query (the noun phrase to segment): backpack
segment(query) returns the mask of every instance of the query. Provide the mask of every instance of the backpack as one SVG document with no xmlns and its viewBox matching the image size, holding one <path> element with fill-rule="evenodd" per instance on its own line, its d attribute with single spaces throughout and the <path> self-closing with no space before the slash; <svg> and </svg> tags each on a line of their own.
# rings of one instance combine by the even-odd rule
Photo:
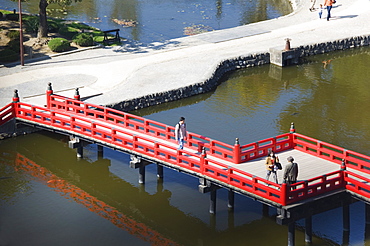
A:
<svg viewBox="0 0 370 246">
<path fill-rule="evenodd" d="M 177 131 L 179 131 L 180 129 L 180 123 L 178 123 L 175 125 L 174 136 L 176 137 L 176 128 L 178 125 L 178 130 Z M 177 132 L 177 133 L 178 133 L 179 132 Z"/>
<path fill-rule="evenodd" d="M 180 123 L 177 123 L 175 126 L 174 135 L 176 138 L 176 128 L 178 125 L 178 131 L 181 131 L 180 130 L 181 126 Z M 184 123 L 184 127 L 186 128 L 186 123 Z M 178 135 L 179 135 L 179 132 L 178 133 L 177 131 Z"/>
<path fill-rule="evenodd" d="M 282 170 L 282 166 L 280 162 L 276 162 L 275 164 L 279 170 Z"/>
</svg>

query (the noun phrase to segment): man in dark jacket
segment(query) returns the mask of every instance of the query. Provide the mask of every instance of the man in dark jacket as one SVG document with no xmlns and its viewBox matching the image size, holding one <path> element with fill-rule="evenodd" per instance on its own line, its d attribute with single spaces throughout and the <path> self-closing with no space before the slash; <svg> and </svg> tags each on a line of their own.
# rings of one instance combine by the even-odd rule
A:
<svg viewBox="0 0 370 246">
<path fill-rule="evenodd" d="M 289 163 L 285 166 L 284 177 L 284 182 L 288 184 L 292 184 L 296 182 L 297 181 L 298 171 L 298 164 L 294 162 L 293 163 L 294 159 L 292 156 L 289 156 L 287 159 Z"/>
</svg>

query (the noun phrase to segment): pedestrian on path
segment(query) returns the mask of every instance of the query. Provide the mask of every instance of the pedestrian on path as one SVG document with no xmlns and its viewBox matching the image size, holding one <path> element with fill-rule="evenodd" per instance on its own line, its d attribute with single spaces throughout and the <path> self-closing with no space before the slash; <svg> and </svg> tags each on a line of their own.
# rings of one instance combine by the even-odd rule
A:
<svg viewBox="0 0 370 246">
<path fill-rule="evenodd" d="M 326 6 L 327 12 L 327 20 L 328 22 L 330 17 L 331 19 L 331 13 L 332 5 L 337 2 L 334 0 L 325 0 L 324 6 Z"/>
<path fill-rule="evenodd" d="M 322 4 L 320 4 L 319 11 L 318 13 L 319 15 L 320 20 L 322 18 L 323 10 L 324 9 Z"/>
<path fill-rule="evenodd" d="M 288 163 L 285 168 L 284 175 L 284 183 L 290 184 L 294 184 L 297 180 L 298 172 L 298 164 L 294 162 L 294 158 L 291 156 L 287 157 Z"/>
<path fill-rule="evenodd" d="M 184 145 L 185 138 L 187 137 L 187 133 L 186 128 L 185 119 L 184 117 L 180 117 L 180 119 L 178 123 L 176 124 L 175 131 L 175 137 L 179 145 L 178 149 L 183 149 Z"/>
</svg>

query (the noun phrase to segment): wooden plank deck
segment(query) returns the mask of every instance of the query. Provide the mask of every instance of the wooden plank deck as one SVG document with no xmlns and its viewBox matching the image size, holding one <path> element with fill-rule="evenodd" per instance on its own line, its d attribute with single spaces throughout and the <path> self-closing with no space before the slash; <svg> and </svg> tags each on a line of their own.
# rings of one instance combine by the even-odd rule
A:
<svg viewBox="0 0 370 246">
<path fill-rule="evenodd" d="M 287 159 L 290 155 L 294 158 L 294 162 L 298 163 L 298 181 L 306 180 L 320 176 L 331 172 L 338 171 L 341 167 L 340 165 L 320 158 L 294 149 L 286 151 L 277 153 L 277 155 L 283 167 L 283 170 L 277 170 L 278 181 L 280 185 L 283 181 L 283 177 L 285 166 L 288 162 Z M 266 178 L 265 158 L 267 157 L 263 157 L 245 163 L 239 164 L 228 164 L 231 166 L 262 178 Z M 270 181 L 274 181 L 270 175 Z M 355 171 L 351 168 L 350 171 Z"/>
</svg>

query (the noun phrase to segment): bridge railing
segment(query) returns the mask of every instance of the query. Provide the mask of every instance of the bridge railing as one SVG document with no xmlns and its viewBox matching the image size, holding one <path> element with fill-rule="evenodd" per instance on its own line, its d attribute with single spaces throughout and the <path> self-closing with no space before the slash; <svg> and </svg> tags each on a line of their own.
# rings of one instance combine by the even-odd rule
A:
<svg viewBox="0 0 370 246">
<path fill-rule="evenodd" d="M 327 143 L 296 133 L 294 133 L 293 138 L 294 148 L 301 151 L 335 163 L 342 164 L 343 160 L 346 166 L 363 172 L 370 173 L 370 157 L 353 151 L 347 150 L 343 148 Z"/>
<path fill-rule="evenodd" d="M 250 161 L 250 160 L 267 156 L 269 150 L 273 150 L 275 153 L 294 148 L 293 144 L 292 139 L 292 134 L 288 133 L 285 134 L 282 134 L 272 138 L 268 138 L 257 142 L 241 146 L 240 149 L 241 153 L 240 154 L 240 161 L 239 163 Z"/>
<path fill-rule="evenodd" d="M 205 176 L 234 186 L 238 188 L 255 194 L 272 201 L 280 203 L 283 196 L 282 191 L 278 189 L 279 185 L 275 184 L 264 179 L 231 167 L 227 165 L 208 158 L 203 154 L 195 153 L 194 151 L 180 150 L 176 150 L 176 146 L 162 142 L 155 141 L 154 139 L 143 135 L 132 135 L 126 128 L 115 128 L 100 121 L 94 121 L 94 119 L 70 112 L 65 112 L 58 110 L 53 110 L 47 111 L 45 108 L 17 102 L 15 110 L 18 118 L 66 130 L 72 133 L 80 134 L 101 141 L 128 149 L 144 155 L 156 158 L 172 165 L 180 167 Z M 266 186 L 267 182 L 270 186 Z"/>
<path fill-rule="evenodd" d="M 0 115 L 6 115 L 10 118 L 14 116 L 42 124 L 63 129 L 130 150 L 165 161 L 169 163 L 226 183 L 246 191 L 251 192 L 264 198 L 285 205 L 290 204 L 337 189 L 343 188 L 345 184 L 344 177 L 341 171 L 334 172 L 305 181 L 299 182 L 290 186 L 283 184 L 281 186 L 223 164 L 192 151 L 176 150 L 176 145 L 160 142 L 149 136 L 151 135 L 158 136 L 157 138 L 172 139 L 174 127 L 167 126 L 144 118 L 108 108 L 80 102 L 80 101 L 52 95 L 50 104 L 50 110 L 40 107 L 19 102 L 10 104 L 3 108 Z M 241 146 L 229 146 L 202 136 L 191 133 L 189 137 L 189 144 L 198 148 L 197 144 L 208 149 L 207 154 L 223 157 L 219 159 L 227 159 L 238 151 L 243 161 L 265 156 L 270 148 L 277 152 L 287 149 L 295 148 L 299 150 L 340 164 L 343 157 L 350 166 L 367 173 L 369 169 L 369 157 L 296 133 L 289 133 L 280 135 L 274 138 L 269 138 L 252 144 Z M 133 132 L 146 132 L 146 136 L 141 134 L 133 134 Z M 116 124 L 107 124 L 112 122 Z"/>
<path fill-rule="evenodd" d="M 324 194 L 328 192 L 343 188 L 345 187 L 345 184 L 343 171 L 339 170 L 330 173 L 313 178 L 308 180 L 302 181 L 292 184 L 287 188 L 286 195 L 286 204 L 290 204 L 304 200 L 313 197 Z"/>
<path fill-rule="evenodd" d="M 351 191 L 357 194 L 367 198 L 370 198 L 370 179 L 364 177 L 358 174 L 348 171 L 344 171 L 344 179 L 346 183 L 346 189 Z"/>
<path fill-rule="evenodd" d="M 48 97 L 50 101 L 49 106 L 50 110 L 55 110 L 69 112 L 78 115 L 83 115 L 87 117 L 105 121 L 115 124 L 116 126 L 147 134 L 165 140 L 175 141 L 175 127 L 170 126 L 138 116 L 121 111 L 101 106 L 82 102 L 74 99 L 52 94 Z M 190 132 L 188 132 L 188 136 L 187 143 L 190 148 L 194 148 L 200 153 L 204 147 L 208 154 L 212 155 L 227 161 L 231 161 L 235 163 L 240 163 L 239 158 L 234 158 L 234 146 Z"/>
<path fill-rule="evenodd" d="M 15 117 L 15 113 L 13 103 L 12 103 L 7 104 L 7 105 L 0 109 L 0 125 L 2 125 L 9 121 L 10 120 Z"/>
</svg>

